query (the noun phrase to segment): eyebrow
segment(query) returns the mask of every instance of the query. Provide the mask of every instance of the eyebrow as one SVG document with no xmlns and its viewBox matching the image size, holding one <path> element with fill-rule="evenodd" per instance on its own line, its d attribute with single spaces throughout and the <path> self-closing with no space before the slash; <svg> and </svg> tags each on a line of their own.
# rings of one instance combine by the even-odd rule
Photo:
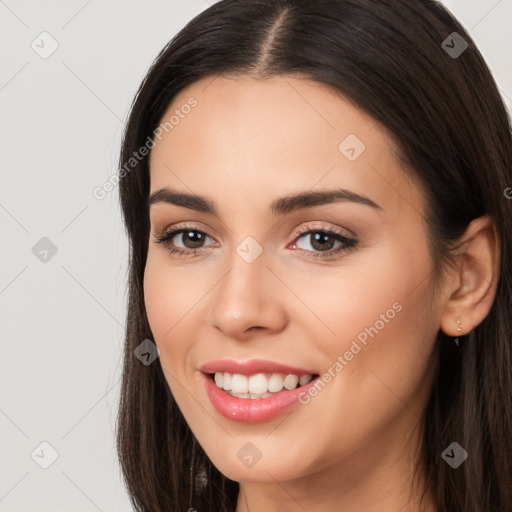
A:
<svg viewBox="0 0 512 512">
<path fill-rule="evenodd" d="M 269 213 L 273 215 L 282 215 L 295 211 L 309 208 L 321 205 L 345 201 L 369 206 L 378 210 L 383 210 L 380 206 L 368 197 L 352 192 L 346 189 L 335 189 L 337 190 L 319 191 L 308 191 L 293 195 L 282 197 L 271 202 L 269 209 Z M 206 213 L 218 216 L 218 211 L 214 202 L 202 196 L 175 191 L 165 187 L 154 192 L 148 199 L 148 207 L 154 204 L 163 202 L 183 207 L 203 213 Z"/>
</svg>

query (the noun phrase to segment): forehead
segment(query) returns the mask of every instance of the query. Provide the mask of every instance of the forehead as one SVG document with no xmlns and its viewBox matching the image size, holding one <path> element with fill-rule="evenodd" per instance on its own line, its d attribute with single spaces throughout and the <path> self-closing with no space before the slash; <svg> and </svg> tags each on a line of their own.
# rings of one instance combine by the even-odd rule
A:
<svg viewBox="0 0 512 512">
<path fill-rule="evenodd" d="M 397 200 L 415 203 L 421 209 L 422 195 L 415 180 L 411 180 L 397 155 L 397 147 L 387 131 L 370 116 L 355 106 L 335 90 L 319 83 L 290 76 L 275 77 L 264 80 L 245 77 L 229 77 L 215 76 L 201 79 L 180 92 L 174 99 L 161 120 L 168 123 L 150 156 L 151 178 L 151 191 L 167 186 L 184 190 L 184 186 L 205 194 L 225 196 L 225 191 L 234 190 L 245 196 L 259 195 L 259 200 L 268 195 L 268 202 L 280 192 L 292 192 L 304 189 L 342 187 L 380 199 L 379 204 L 401 207 Z"/>
</svg>

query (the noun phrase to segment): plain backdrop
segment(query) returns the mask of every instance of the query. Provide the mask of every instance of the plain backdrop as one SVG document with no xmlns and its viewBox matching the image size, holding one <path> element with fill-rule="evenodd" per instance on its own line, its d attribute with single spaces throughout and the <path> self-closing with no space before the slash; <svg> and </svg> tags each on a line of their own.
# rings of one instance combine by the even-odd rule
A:
<svg viewBox="0 0 512 512">
<path fill-rule="evenodd" d="M 91 192 L 116 172 L 121 136 L 131 100 L 150 63 L 165 44 L 183 25 L 209 5 L 206 0 L 129 1 L 83 0 L 52 1 L 0 0 L 0 329 L 0 512 L 131 511 L 117 462 L 114 437 L 124 333 L 127 245 L 118 205 L 117 188 L 100 201 Z M 508 0 L 446 0 L 446 4 L 470 32 L 490 66 L 509 108 L 512 104 L 512 2 Z"/>
</svg>

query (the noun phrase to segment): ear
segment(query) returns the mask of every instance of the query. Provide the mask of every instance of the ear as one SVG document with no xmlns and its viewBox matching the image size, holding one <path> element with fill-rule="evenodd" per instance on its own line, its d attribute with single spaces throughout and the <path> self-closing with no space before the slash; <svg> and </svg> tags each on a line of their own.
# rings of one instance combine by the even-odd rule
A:
<svg viewBox="0 0 512 512">
<path fill-rule="evenodd" d="M 500 242 L 495 223 L 488 214 L 471 221 L 461 238 L 460 254 L 457 258 L 457 270 L 446 280 L 448 297 L 441 316 L 441 328 L 444 333 L 453 337 L 462 336 L 468 333 L 482 322 L 489 312 L 495 298 L 500 268 Z"/>
</svg>

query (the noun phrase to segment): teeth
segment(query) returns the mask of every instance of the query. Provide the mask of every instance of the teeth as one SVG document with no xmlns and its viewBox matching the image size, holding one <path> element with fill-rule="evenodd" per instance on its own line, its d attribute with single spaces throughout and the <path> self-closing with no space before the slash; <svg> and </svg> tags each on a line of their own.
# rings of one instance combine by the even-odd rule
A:
<svg viewBox="0 0 512 512">
<path fill-rule="evenodd" d="M 237 393 L 248 393 L 249 387 L 248 379 L 245 375 L 237 374 L 233 374 L 231 380 L 231 390 Z"/>
<path fill-rule="evenodd" d="M 299 379 L 299 385 L 302 386 L 306 384 L 312 380 L 312 376 L 310 375 L 302 375 Z"/>
<path fill-rule="evenodd" d="M 221 387 L 225 390 L 231 390 L 231 374 L 225 372 L 221 375 L 223 375 L 222 383 L 220 387 Z"/>
<path fill-rule="evenodd" d="M 250 394 L 262 394 L 267 392 L 267 379 L 264 374 L 260 373 L 252 376 L 249 378 L 249 382 L 248 386 Z"/>
<path fill-rule="evenodd" d="M 279 373 L 269 374 L 259 373 L 248 377 L 240 374 L 231 374 L 227 372 L 216 372 L 214 378 L 216 385 L 228 392 L 233 396 L 241 398 L 249 398 L 253 399 L 264 398 L 280 391 L 284 388 L 291 390 L 295 389 L 297 385 L 302 386 L 306 384 L 312 380 L 312 375 L 301 375 L 301 376 L 290 374 L 287 375 Z"/>
<path fill-rule="evenodd" d="M 251 394 L 247 393 L 236 393 L 236 394 L 232 392 L 230 393 L 233 397 L 234 396 L 241 398 L 251 398 Z"/>
<path fill-rule="evenodd" d="M 282 390 L 284 383 L 284 381 L 283 374 L 272 374 L 268 381 L 268 391 L 271 392 L 278 392 Z"/>
<path fill-rule="evenodd" d="M 295 375 L 287 375 L 284 380 L 284 387 L 285 387 L 289 390 L 295 389 L 297 386 L 299 379 L 299 377 Z"/>
<path fill-rule="evenodd" d="M 242 393 L 235 393 L 231 391 L 228 391 L 228 394 L 239 398 L 254 399 L 258 399 L 265 398 L 272 395 L 271 393 L 266 392 L 262 394 Z"/>
<path fill-rule="evenodd" d="M 261 398 L 265 398 L 272 395 L 271 394 L 271 393 L 266 392 L 262 394 L 250 394 L 251 399 Z"/>
</svg>

